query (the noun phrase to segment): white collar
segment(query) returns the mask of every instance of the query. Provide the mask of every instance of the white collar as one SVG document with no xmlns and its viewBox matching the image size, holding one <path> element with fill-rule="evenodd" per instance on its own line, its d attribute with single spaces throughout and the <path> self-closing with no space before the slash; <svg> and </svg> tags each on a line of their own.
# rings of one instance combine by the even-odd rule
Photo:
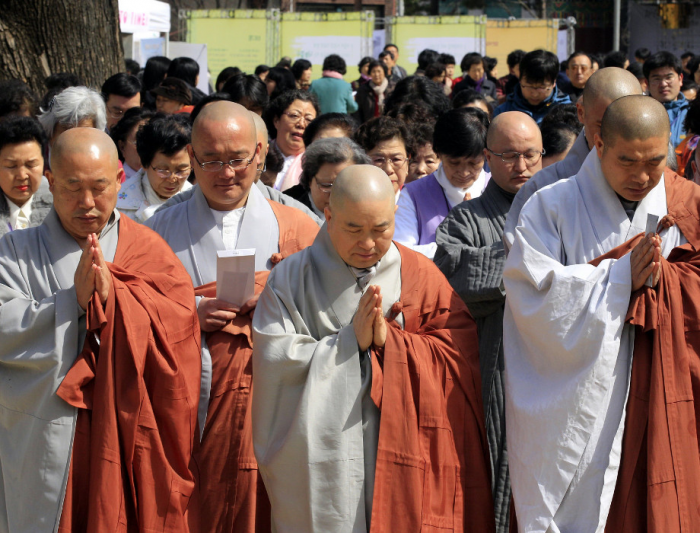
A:
<svg viewBox="0 0 700 533">
<path fill-rule="evenodd" d="M 6 196 L 5 197 L 6 201 L 9 207 L 9 221 L 12 229 L 17 229 L 17 221 L 19 216 L 20 210 L 24 213 L 25 217 L 29 220 L 31 216 L 32 208 L 32 200 L 33 196 L 28 199 L 22 206 L 18 206 Z"/>
<path fill-rule="evenodd" d="M 435 173 L 435 177 L 445 194 L 447 200 L 451 207 L 459 204 L 464 201 L 465 194 L 469 193 L 473 199 L 481 195 L 485 187 L 488 180 L 489 174 L 482 170 L 477 178 L 469 188 L 460 188 L 453 186 L 447 178 L 441 163 L 438 169 Z"/>
</svg>

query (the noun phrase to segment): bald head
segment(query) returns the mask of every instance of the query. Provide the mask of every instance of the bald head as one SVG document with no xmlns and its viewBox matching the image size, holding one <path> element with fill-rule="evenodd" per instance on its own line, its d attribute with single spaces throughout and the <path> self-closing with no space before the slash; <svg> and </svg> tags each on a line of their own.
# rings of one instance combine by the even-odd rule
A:
<svg viewBox="0 0 700 533">
<path fill-rule="evenodd" d="M 395 200 L 395 194 L 391 180 L 383 170 L 373 165 L 353 165 L 346 168 L 339 173 L 331 189 L 330 202 L 331 209 L 336 208 L 342 208 L 347 205 L 368 202 L 391 202 L 393 207 Z"/>
<path fill-rule="evenodd" d="M 511 111 L 502 113 L 494 118 L 489 127 L 487 134 L 487 146 L 494 151 L 500 152 L 500 148 L 494 148 L 503 138 L 513 134 L 524 133 L 534 135 L 539 134 L 539 128 L 535 120 L 527 114 L 517 111 Z"/>
<path fill-rule="evenodd" d="M 61 134 L 52 146 L 50 162 L 51 168 L 55 170 L 72 156 L 79 155 L 95 160 L 108 161 L 116 173 L 119 163 L 117 147 L 109 136 L 105 132 L 92 128 L 72 128 Z"/>
<path fill-rule="evenodd" d="M 246 108 L 239 104 L 227 101 L 217 101 L 205 106 L 201 111 L 195 120 L 192 130 L 192 136 L 193 142 L 199 136 L 211 130 L 212 126 L 227 126 L 234 129 L 245 130 L 249 128 L 250 136 L 253 141 L 256 139 L 256 124 L 251 114 Z"/>
<path fill-rule="evenodd" d="M 623 97 L 631 95 L 641 95 L 642 91 L 640 83 L 632 73 L 624 69 L 616 67 L 607 67 L 597 71 L 588 79 L 583 92 L 583 106 L 589 106 L 601 99 L 605 100 L 607 105 L 611 102 Z"/>
<path fill-rule="evenodd" d="M 609 105 L 603 117 L 600 136 L 606 146 L 612 146 L 619 137 L 627 141 L 642 140 L 659 137 L 665 138 L 667 143 L 670 136 L 670 124 L 667 112 L 663 105 L 654 99 L 647 96 L 628 96 L 618 99 Z"/>
<path fill-rule="evenodd" d="M 261 142 L 263 146 L 264 151 L 269 141 L 269 136 L 267 128 L 265 123 L 261 117 L 257 114 L 249 111 L 255 125 L 256 129 L 256 134 L 259 142 Z"/>
</svg>

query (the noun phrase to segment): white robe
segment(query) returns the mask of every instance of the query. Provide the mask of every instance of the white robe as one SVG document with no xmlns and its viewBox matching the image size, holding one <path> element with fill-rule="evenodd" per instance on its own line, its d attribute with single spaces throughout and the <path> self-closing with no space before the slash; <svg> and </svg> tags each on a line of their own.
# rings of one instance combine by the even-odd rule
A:
<svg viewBox="0 0 700 533">
<path fill-rule="evenodd" d="M 279 533 L 307 533 L 311 532 L 364 533 L 368 531 L 372 500 L 380 415 L 371 398 L 371 363 L 367 354 L 360 354 L 352 323 L 362 292 L 354 275 L 334 250 L 324 225 L 312 246 L 286 259 L 272 271 L 257 306 L 253 321 L 254 348 L 253 359 L 254 386 L 252 403 L 253 437 L 256 458 L 272 505 L 273 530 Z M 381 286 L 385 316 L 401 295 L 401 256 L 393 244 L 381 261 L 370 284 Z"/>
<path fill-rule="evenodd" d="M 161 235 L 181 261 L 189 274 L 195 287 L 216 281 L 217 264 L 217 251 L 226 249 L 221 232 L 204 195 L 199 187 L 195 187 L 192 195 L 187 201 L 179 203 L 159 212 L 147 221 L 146 225 Z M 256 248 L 255 267 L 256 271 L 266 271 L 272 268 L 271 258 L 272 254 L 279 252 L 279 225 L 270 205 L 256 186 L 252 186 L 245 208 L 235 249 Z M 204 333 L 202 339 L 202 367 L 200 400 L 198 414 L 200 425 L 200 435 L 204 430 L 210 397 L 212 377 L 212 361 Z"/>
<path fill-rule="evenodd" d="M 507 439 L 512 488 L 520 532 L 602 532 L 605 527 L 619 468 L 634 341 L 634 327 L 624 323 L 631 295 L 630 253 L 617 260 L 604 260 L 596 267 L 586 264 L 645 230 L 648 212 L 663 217 L 667 212 L 664 179 L 638 204 L 631 223 L 619 199 L 604 178 L 596 151 L 590 152 L 577 176 L 558 182 L 535 193 L 523 208 L 514 232 L 514 243 L 505 265 L 504 278 L 507 298 L 504 325 Z M 676 226 L 661 232 L 663 256 L 685 240 Z"/>
<path fill-rule="evenodd" d="M 41 226 L 10 233 L 0 240 L 0 533 L 51 532 L 58 528 L 68 475 L 77 410 L 56 395 L 56 391 L 82 349 L 86 333 L 85 312 L 79 307 L 73 279 L 82 251 L 77 243 L 63 228 L 53 208 Z M 117 247 L 119 214 L 115 209 L 115 214 L 100 236 L 100 241 L 106 261 L 112 262 Z"/>
<path fill-rule="evenodd" d="M 149 219 L 167 200 L 160 198 L 153 189 L 148 179 L 145 169 L 141 169 L 124 182 L 118 194 L 117 207 L 121 213 L 138 222 L 142 223 Z M 192 185 L 186 181 L 180 191 L 175 196 L 192 188 Z"/>
</svg>

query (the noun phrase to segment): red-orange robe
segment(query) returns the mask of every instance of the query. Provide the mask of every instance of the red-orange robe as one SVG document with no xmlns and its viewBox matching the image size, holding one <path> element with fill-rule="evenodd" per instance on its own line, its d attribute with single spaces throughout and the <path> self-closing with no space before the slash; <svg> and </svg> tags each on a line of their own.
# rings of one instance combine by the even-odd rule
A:
<svg viewBox="0 0 700 533">
<path fill-rule="evenodd" d="M 606 528 L 607 533 L 667 533 L 700 531 L 700 428 L 698 424 L 700 403 L 700 188 L 666 169 L 665 176 L 668 214 L 661 223 L 668 225 L 677 225 L 689 243 L 674 249 L 667 259 L 661 259 L 661 277 L 656 289 L 645 287 L 632 295 L 627 318 L 635 327 L 635 343 L 620 470 Z M 620 257 L 632 250 L 643 236 L 639 235 L 597 260 Z"/>
<path fill-rule="evenodd" d="M 200 473 L 201 526 L 203 532 L 263 533 L 271 531 L 271 513 L 269 500 L 259 473 L 253 450 L 250 404 L 252 389 L 252 315 L 239 315 L 221 330 L 207 334 L 206 338 L 212 360 L 212 378 L 210 400 L 201 445 L 196 455 Z M 275 263 L 311 245 L 319 230 L 317 224 L 301 211 L 270 201 L 279 226 L 279 254 L 272 258 Z M 197 287 L 196 292 L 199 296 L 216 297 L 216 282 Z M 264 288 L 269 272 L 256 272 L 256 295 Z"/>
<path fill-rule="evenodd" d="M 484 533 L 496 531 L 490 480 L 489 456 L 482 402 L 476 325 L 466 306 L 430 260 L 397 244 L 401 255 L 401 298 L 392 311 L 404 313 L 404 330 L 391 320 L 385 347 L 376 351 L 372 359 L 372 398 L 381 411 L 381 418 L 370 533 L 439 532 L 446 531 Z"/>
<path fill-rule="evenodd" d="M 188 510 L 195 487 L 195 469 L 192 458 L 195 442 L 201 366 L 200 333 L 191 279 L 171 249 L 157 234 L 125 217 L 120 217 L 118 242 L 114 262 L 109 265 L 113 284 L 104 309 L 95 295 L 88 308 L 87 319 L 88 332 L 84 348 L 56 393 L 79 410 L 68 481 L 59 530 L 66 532 L 190 532 Z"/>
</svg>

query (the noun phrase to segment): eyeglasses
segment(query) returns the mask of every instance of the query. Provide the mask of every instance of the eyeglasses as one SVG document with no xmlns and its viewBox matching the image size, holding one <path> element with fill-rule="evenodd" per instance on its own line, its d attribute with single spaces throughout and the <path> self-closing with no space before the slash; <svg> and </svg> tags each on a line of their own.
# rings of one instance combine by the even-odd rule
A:
<svg viewBox="0 0 700 533">
<path fill-rule="evenodd" d="M 226 165 L 235 171 L 247 168 L 253 161 L 258 152 L 258 148 L 256 144 L 253 155 L 250 159 L 234 159 L 227 162 L 219 161 L 214 161 L 200 162 L 193 148 L 192 152 L 197 163 L 201 169 L 207 172 L 218 172 L 223 169 L 224 165 Z"/>
<path fill-rule="evenodd" d="M 592 67 L 590 67 L 587 65 L 569 65 L 569 68 L 572 70 L 577 71 L 586 72 Z"/>
<path fill-rule="evenodd" d="M 522 156 L 523 159 L 527 167 L 535 166 L 546 152 L 544 149 L 540 152 L 535 150 L 529 150 L 523 153 L 513 151 L 509 152 L 497 153 L 487 147 L 487 149 L 490 153 L 501 158 L 504 163 L 508 165 L 513 165 L 517 163 Z"/>
<path fill-rule="evenodd" d="M 161 169 L 151 166 L 152 169 L 163 179 L 168 179 L 174 175 L 178 179 L 187 179 L 192 171 L 191 167 L 174 172 L 172 172 L 168 169 Z"/>
<path fill-rule="evenodd" d="M 313 121 L 316 117 L 310 114 L 304 115 L 298 112 L 286 112 L 281 113 L 286 116 L 294 123 L 300 122 L 302 118 L 304 119 L 307 124 Z"/>
<path fill-rule="evenodd" d="M 672 73 L 663 77 L 657 76 L 652 76 L 649 81 L 651 85 L 661 85 L 662 83 L 666 83 L 670 84 L 674 82 L 678 74 Z"/>
<path fill-rule="evenodd" d="M 546 92 L 553 89 L 554 85 L 542 86 L 537 86 L 525 85 L 521 84 L 521 88 L 524 89 L 530 90 L 534 92 Z"/>
<path fill-rule="evenodd" d="M 109 106 L 108 105 L 107 110 L 108 114 L 113 118 L 120 118 L 124 115 L 125 111 L 126 110 L 116 109 Z"/>
<path fill-rule="evenodd" d="M 333 182 L 329 183 L 325 183 L 319 182 L 317 178 L 315 178 L 316 185 L 320 190 L 322 192 L 327 194 L 330 193 L 333 185 Z"/>
<path fill-rule="evenodd" d="M 386 158 L 382 156 L 371 156 L 371 161 L 374 166 L 380 167 L 384 167 L 388 162 L 394 169 L 398 169 L 404 166 L 409 160 L 408 158 L 401 156 L 396 156 L 392 158 Z"/>
</svg>

